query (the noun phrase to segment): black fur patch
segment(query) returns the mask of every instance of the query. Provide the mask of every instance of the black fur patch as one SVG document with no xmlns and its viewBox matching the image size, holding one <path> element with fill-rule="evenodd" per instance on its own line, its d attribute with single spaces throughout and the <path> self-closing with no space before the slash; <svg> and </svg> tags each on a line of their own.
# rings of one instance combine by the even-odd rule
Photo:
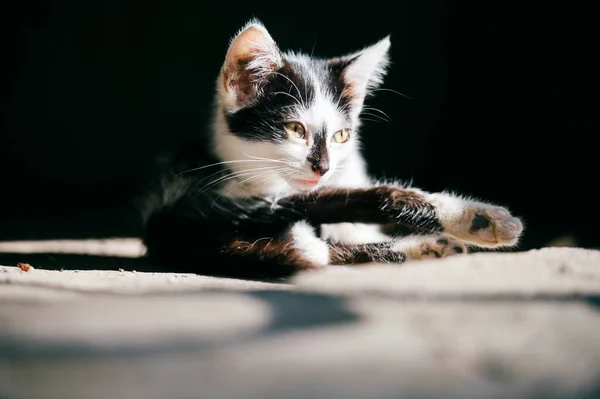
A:
<svg viewBox="0 0 600 399">
<path fill-rule="evenodd" d="M 314 133 L 314 143 L 308 156 L 307 159 L 312 165 L 312 170 L 316 172 L 318 171 L 322 175 L 326 173 L 329 169 L 329 157 L 327 147 L 328 136 L 327 134 L 326 127 L 324 127 L 320 130 Z"/>
<path fill-rule="evenodd" d="M 431 232 L 439 232 L 443 231 L 443 227 L 439 219 L 436 211 L 434 205 L 429 202 L 419 193 L 407 189 L 385 186 L 378 187 L 378 189 L 384 203 L 382 210 L 389 214 L 396 219 L 397 223 L 424 231 Z"/>
<path fill-rule="evenodd" d="M 458 246 L 454 247 L 453 246 L 453 250 L 457 253 L 463 253 L 463 248 L 462 248 Z"/>
<path fill-rule="evenodd" d="M 259 95 L 252 104 L 232 114 L 226 114 L 227 125 L 232 133 L 249 141 L 282 141 L 287 137 L 283 127 L 289 113 L 285 111 L 299 102 L 310 104 L 314 99 L 314 87 L 308 82 L 307 78 L 286 62 L 282 68 L 276 73 L 270 75 L 267 82 L 262 89 L 263 94 Z"/>
</svg>

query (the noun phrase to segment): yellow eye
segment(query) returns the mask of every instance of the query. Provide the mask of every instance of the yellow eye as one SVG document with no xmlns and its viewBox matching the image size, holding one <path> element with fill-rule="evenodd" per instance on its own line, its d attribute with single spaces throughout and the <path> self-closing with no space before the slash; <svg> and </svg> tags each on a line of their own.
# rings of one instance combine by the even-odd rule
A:
<svg viewBox="0 0 600 399">
<path fill-rule="evenodd" d="M 303 125 L 299 122 L 289 122 L 285 124 L 285 128 L 288 133 L 294 137 L 300 139 L 304 139 L 306 134 L 306 130 Z"/>
<path fill-rule="evenodd" d="M 337 131 L 333 136 L 333 140 L 337 143 L 344 143 L 348 141 L 350 137 L 350 130 L 348 129 L 344 129 Z"/>
</svg>

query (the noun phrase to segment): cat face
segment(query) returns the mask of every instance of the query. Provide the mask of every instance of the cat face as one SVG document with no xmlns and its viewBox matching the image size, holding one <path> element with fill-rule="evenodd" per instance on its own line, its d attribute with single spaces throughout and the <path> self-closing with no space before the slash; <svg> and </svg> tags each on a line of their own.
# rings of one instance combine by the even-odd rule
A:
<svg viewBox="0 0 600 399">
<path fill-rule="evenodd" d="M 231 42 L 217 84 L 218 101 L 214 141 L 217 154 L 223 161 L 230 162 L 232 170 L 248 180 L 237 186 L 261 194 L 277 192 L 310 190 L 323 185 L 344 166 L 350 155 L 358 151 L 358 138 L 359 116 L 365 98 L 374 87 L 381 83 L 388 60 L 389 38 L 351 55 L 330 59 L 319 59 L 302 54 L 281 52 L 262 24 L 253 20 Z"/>
</svg>

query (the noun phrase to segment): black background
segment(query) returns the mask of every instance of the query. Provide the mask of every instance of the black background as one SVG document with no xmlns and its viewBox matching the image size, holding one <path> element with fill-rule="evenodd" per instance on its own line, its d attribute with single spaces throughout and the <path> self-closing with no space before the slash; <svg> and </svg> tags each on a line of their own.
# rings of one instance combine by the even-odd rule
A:
<svg viewBox="0 0 600 399">
<path fill-rule="evenodd" d="M 21 1 L 2 6 L 2 45 L 0 165 L 0 239 L 24 239 L 123 236 L 136 234 L 135 218 L 131 216 L 131 199 L 156 154 L 184 142 L 205 127 L 212 100 L 214 83 L 231 36 L 252 16 L 260 18 L 282 49 L 294 49 L 329 57 L 351 52 L 391 34 L 393 63 L 384 87 L 405 93 L 411 100 L 391 92 L 380 92 L 368 102 L 391 116 L 392 123 L 367 122 L 361 134 L 372 174 L 414 180 L 414 184 L 429 191 L 450 189 L 506 205 L 525 220 L 527 229 L 521 249 L 537 248 L 559 235 L 574 234 L 581 246 L 600 247 L 600 238 L 596 232 L 600 219 L 595 192 L 600 178 L 596 140 L 599 131 L 599 96 L 597 23 L 591 5 L 493 1 L 411 1 L 350 3 L 339 1 L 299 2 L 267 1 L 238 3 L 227 1 L 50 0 L 37 2 Z"/>
</svg>

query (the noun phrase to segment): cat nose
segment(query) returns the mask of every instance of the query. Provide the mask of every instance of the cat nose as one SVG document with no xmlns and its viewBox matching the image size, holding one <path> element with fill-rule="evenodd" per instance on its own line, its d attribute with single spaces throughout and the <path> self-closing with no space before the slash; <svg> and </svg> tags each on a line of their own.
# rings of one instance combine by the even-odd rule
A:
<svg viewBox="0 0 600 399">
<path fill-rule="evenodd" d="M 322 176 L 328 172 L 329 168 L 329 166 L 328 162 L 320 162 L 318 163 L 314 163 L 310 166 L 317 176 Z"/>
<path fill-rule="evenodd" d="M 326 146 L 321 139 L 312 149 L 310 153 L 307 158 L 307 161 L 311 164 L 311 168 L 313 172 L 319 176 L 323 176 L 328 172 L 330 168 L 328 152 Z"/>
</svg>

